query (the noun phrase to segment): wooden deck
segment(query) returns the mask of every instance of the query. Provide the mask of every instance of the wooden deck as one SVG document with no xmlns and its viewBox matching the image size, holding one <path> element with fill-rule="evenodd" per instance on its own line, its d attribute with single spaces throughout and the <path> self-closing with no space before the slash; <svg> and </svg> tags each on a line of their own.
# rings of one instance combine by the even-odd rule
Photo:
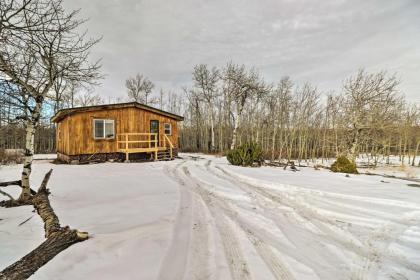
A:
<svg viewBox="0 0 420 280">
<path fill-rule="evenodd" d="M 170 159 L 173 159 L 173 152 L 174 146 L 170 140 L 167 135 L 160 135 L 156 133 L 124 133 L 120 134 L 117 134 L 117 151 L 125 154 L 126 158 L 126 162 L 129 162 L 129 155 L 135 153 L 150 153 L 155 161 L 158 159 L 158 152 L 169 151 Z"/>
</svg>

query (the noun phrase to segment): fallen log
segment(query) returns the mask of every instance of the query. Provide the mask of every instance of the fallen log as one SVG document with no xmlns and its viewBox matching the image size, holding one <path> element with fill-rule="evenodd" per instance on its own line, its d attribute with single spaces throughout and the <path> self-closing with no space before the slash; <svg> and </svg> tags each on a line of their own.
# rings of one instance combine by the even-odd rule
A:
<svg viewBox="0 0 420 280">
<path fill-rule="evenodd" d="M 294 162 L 295 161 L 288 161 L 284 167 L 283 169 L 286 170 L 290 163 L 290 168 L 293 172 L 300 171 L 299 168 L 298 170 Z"/>
<path fill-rule="evenodd" d="M 264 165 L 276 167 L 282 167 L 286 165 L 285 163 L 275 161 L 271 161 L 269 162 L 265 162 Z"/>
<path fill-rule="evenodd" d="M 13 185 L 18 186 L 22 188 L 22 181 L 20 180 L 15 180 L 17 181 L 1 182 L 0 183 L 0 187 L 6 187 L 11 186 Z M 30 187 L 31 194 L 34 195 L 36 194 L 36 191 L 31 188 Z"/>
<path fill-rule="evenodd" d="M 23 202 L 19 200 L 14 199 L 12 196 L 5 192 L 1 191 L 0 190 L 0 194 L 4 195 L 10 198 L 6 201 L 0 201 L 0 207 L 5 207 L 7 208 L 12 207 L 16 207 L 26 205 L 31 205 L 31 202 L 29 201 L 25 201 Z M 22 181 L 20 180 L 15 180 L 17 181 L 1 182 L 0 183 L 0 187 L 4 187 L 13 186 L 13 185 L 18 186 L 22 188 Z M 30 189 L 31 195 L 35 195 L 37 193 L 31 187 Z"/>
<path fill-rule="evenodd" d="M 37 192 L 31 200 L 37 212 L 43 220 L 46 240 L 35 249 L 21 259 L 0 272 L 0 280 L 20 280 L 27 279 L 39 269 L 58 254 L 70 246 L 74 244 L 88 239 L 88 233 L 70 229 L 68 226 L 62 227 L 60 225 L 59 220 L 50 204 L 49 198 L 48 197 L 50 193 L 46 186 L 53 170 L 51 169 L 45 176 L 42 183 Z"/>
<path fill-rule="evenodd" d="M 5 187 L 13 185 L 16 185 L 21 187 L 21 180 L 15 180 L 17 181 L 1 182 L 0 183 L 0 187 Z"/>
<path fill-rule="evenodd" d="M 8 197 L 10 200 L 10 201 L 14 202 L 15 200 L 11 195 L 7 193 L 0 190 L 0 194 L 1 194 Z M 1 203 L 0 205 L 1 207 Z"/>
</svg>

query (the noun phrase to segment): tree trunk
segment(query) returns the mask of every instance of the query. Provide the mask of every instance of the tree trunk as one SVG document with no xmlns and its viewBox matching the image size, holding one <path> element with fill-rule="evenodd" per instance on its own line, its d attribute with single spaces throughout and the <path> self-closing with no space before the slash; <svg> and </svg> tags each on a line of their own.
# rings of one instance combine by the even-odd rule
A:
<svg viewBox="0 0 420 280">
<path fill-rule="evenodd" d="M 416 145 L 416 148 L 413 154 L 412 162 L 411 165 L 414 166 L 415 166 L 415 160 L 419 150 L 420 145 L 420 141 L 418 141 Z"/>
<path fill-rule="evenodd" d="M 215 150 L 215 139 L 214 122 L 214 118 L 213 105 L 210 101 L 210 108 L 211 112 L 210 113 L 210 117 L 211 133 L 210 152 L 214 152 Z"/>
<path fill-rule="evenodd" d="M 43 100 L 42 98 L 38 98 L 34 109 L 31 116 L 26 118 L 26 122 L 25 151 L 25 155 L 24 159 L 22 175 L 21 179 L 22 183 L 22 191 L 18 201 L 24 202 L 29 200 L 31 196 L 30 188 L 30 184 L 29 180 L 31 172 L 34 150 L 34 142 L 35 128 L 39 122 L 41 112 Z"/>
<path fill-rule="evenodd" d="M 237 136 L 239 125 L 239 114 L 235 119 L 233 132 L 232 137 L 232 141 L 230 149 L 232 150 L 236 148 Z"/>
<path fill-rule="evenodd" d="M 356 162 L 356 155 L 359 143 L 359 137 L 360 131 L 359 129 L 355 129 L 355 130 L 351 147 L 349 153 L 350 160 L 353 160 L 351 161 Z"/>
<path fill-rule="evenodd" d="M 25 150 L 24 160 L 21 180 L 22 182 L 22 190 L 19 199 L 21 201 L 27 201 L 31 197 L 30 190 L 30 184 L 29 180 L 31 172 L 33 158 L 34 150 L 34 141 L 35 127 L 32 121 L 27 121 L 26 129 Z"/>
<path fill-rule="evenodd" d="M 274 161 L 275 159 L 275 152 L 276 142 L 277 130 L 277 126 L 275 120 L 273 124 L 273 129 L 271 150 L 271 161 Z"/>
<path fill-rule="evenodd" d="M 234 127 L 233 132 L 231 145 L 230 149 L 232 150 L 236 148 L 237 145 L 238 131 L 240 124 L 240 120 L 242 115 L 243 107 L 242 105 L 238 105 L 238 108 L 237 115 L 234 121 Z"/>
<path fill-rule="evenodd" d="M 80 238 L 76 230 L 71 230 L 68 228 L 62 228 L 61 230 L 53 234 L 34 250 L 22 258 L 22 259 L 3 270 L 0 274 L 0 280 L 21 280 L 29 278 L 34 273 L 63 250 L 76 243 L 85 240 Z"/>
<path fill-rule="evenodd" d="M 199 109 L 199 105 L 198 100 L 199 99 L 195 98 L 195 111 L 196 115 L 195 116 L 196 120 L 195 125 L 196 123 L 196 150 L 199 151 L 201 150 L 200 133 L 200 129 L 201 117 Z"/>
</svg>

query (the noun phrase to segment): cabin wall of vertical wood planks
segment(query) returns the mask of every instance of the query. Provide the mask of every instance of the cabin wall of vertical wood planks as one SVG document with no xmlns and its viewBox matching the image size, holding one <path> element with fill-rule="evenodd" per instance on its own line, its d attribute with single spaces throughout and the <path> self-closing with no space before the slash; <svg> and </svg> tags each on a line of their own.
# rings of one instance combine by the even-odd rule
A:
<svg viewBox="0 0 420 280">
<path fill-rule="evenodd" d="M 172 133 L 168 137 L 174 146 L 178 148 L 178 133 L 177 120 L 148 111 L 133 107 L 134 108 L 128 108 L 110 109 L 86 112 L 76 112 L 66 117 L 58 123 L 56 132 L 57 136 L 57 152 L 69 155 L 104 153 L 112 153 L 117 152 L 116 135 L 114 139 L 94 139 L 93 130 L 93 119 L 112 119 L 115 123 L 115 134 L 128 133 L 150 133 L 150 120 L 159 120 L 159 134 L 164 135 L 164 123 L 171 123 Z"/>
</svg>

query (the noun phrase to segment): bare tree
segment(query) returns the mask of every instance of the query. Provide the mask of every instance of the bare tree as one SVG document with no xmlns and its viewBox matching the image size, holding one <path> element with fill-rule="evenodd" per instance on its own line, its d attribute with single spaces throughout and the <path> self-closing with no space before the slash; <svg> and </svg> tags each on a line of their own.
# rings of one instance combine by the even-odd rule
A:
<svg viewBox="0 0 420 280">
<path fill-rule="evenodd" d="M 104 103 L 104 102 L 101 96 L 98 95 L 93 93 L 91 90 L 87 90 L 77 95 L 75 101 L 75 105 L 83 107 L 88 106 L 99 105 Z"/>
<path fill-rule="evenodd" d="M 216 68 L 208 69 L 207 65 L 201 64 L 194 67 L 193 75 L 193 79 L 196 87 L 199 93 L 198 98 L 202 99 L 208 106 L 208 113 L 210 121 L 210 152 L 215 152 L 215 138 L 214 123 L 215 113 L 214 106 L 218 93 L 217 84 L 219 80 L 219 72 Z"/>
<path fill-rule="evenodd" d="M 73 80 L 83 83 L 91 83 L 100 77 L 98 73 L 99 62 L 88 64 L 89 49 L 97 43 L 98 39 L 85 39 L 85 33 L 77 33 L 84 21 L 77 18 L 78 11 L 66 13 L 63 8 L 60 0 L 24 0 L 20 1 L 6 0 L 0 2 L 0 78 L 16 87 L 15 96 L 15 101 L 19 103 L 23 110 L 20 118 L 24 120 L 26 132 L 25 157 L 24 166 L 22 174 L 22 192 L 19 200 L 26 203 L 31 197 L 29 182 L 34 150 L 34 138 L 35 128 L 39 123 L 43 106 L 45 101 L 58 79 Z"/>
<path fill-rule="evenodd" d="M 126 85 L 128 97 L 132 100 L 136 102 L 139 102 L 148 105 L 152 104 L 157 103 L 157 99 L 151 99 L 152 89 L 154 88 L 154 84 L 146 77 L 138 73 L 135 77 L 131 77 L 127 79 L 125 85 Z"/>
<path fill-rule="evenodd" d="M 278 137 L 280 139 L 279 144 L 278 150 L 279 154 L 279 158 L 281 158 L 284 143 L 283 138 L 284 125 L 285 125 L 287 121 L 287 117 L 288 109 L 290 105 L 291 96 L 293 84 L 289 77 L 285 77 L 280 80 L 277 86 L 272 90 L 270 92 L 263 101 L 266 113 L 265 119 L 269 121 L 272 132 L 271 139 L 271 160 L 275 160 L 276 145 Z M 278 135 L 280 130 L 280 135 Z"/>
<path fill-rule="evenodd" d="M 164 108 L 164 101 L 165 93 L 163 89 L 161 88 L 159 92 L 159 109 L 163 110 Z"/>
<path fill-rule="evenodd" d="M 233 118 L 234 116 L 234 124 L 232 140 L 230 149 L 234 149 L 236 147 L 237 135 L 241 120 L 242 114 L 248 101 L 252 98 L 258 98 L 269 91 L 269 88 L 261 78 L 255 69 L 247 70 L 244 65 L 236 65 L 232 63 L 228 63 L 223 72 L 223 79 L 225 83 L 225 89 L 231 97 L 233 101 L 234 107 Z"/>
<path fill-rule="evenodd" d="M 62 106 L 68 108 L 72 108 L 76 106 L 78 97 L 78 93 L 83 86 L 82 86 L 75 81 L 71 81 L 66 83 L 64 92 L 63 92 L 61 96 L 61 100 Z"/>
<path fill-rule="evenodd" d="M 344 99 L 345 113 L 351 133 L 350 145 L 348 153 L 351 159 L 355 160 L 363 133 L 368 133 L 370 129 L 384 129 L 395 121 L 398 107 L 401 101 L 397 88 L 399 82 L 395 75 L 389 75 L 384 71 L 371 74 L 363 70 L 359 70 L 357 74 L 346 80 L 344 84 L 344 91 L 345 101 Z"/>
</svg>

